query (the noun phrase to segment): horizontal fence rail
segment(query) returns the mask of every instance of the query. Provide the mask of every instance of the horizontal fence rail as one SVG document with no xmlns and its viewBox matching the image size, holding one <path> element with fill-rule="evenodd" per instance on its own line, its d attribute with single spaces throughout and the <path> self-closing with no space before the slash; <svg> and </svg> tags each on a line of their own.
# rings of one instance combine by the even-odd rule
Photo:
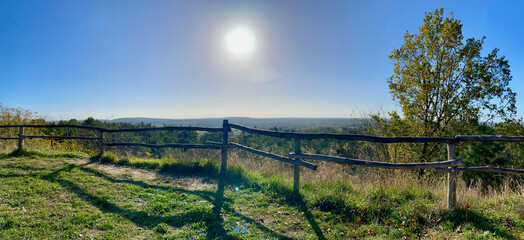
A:
<svg viewBox="0 0 524 240">
<path fill-rule="evenodd" d="M 481 135 L 473 136 L 475 135 L 470 135 L 466 136 L 462 135 L 458 135 L 454 138 L 459 142 L 495 142 L 493 141 L 500 142 L 524 142 L 524 137 L 520 136 L 499 136 Z"/>
<path fill-rule="evenodd" d="M 382 162 L 361 160 L 341 157 L 330 156 L 311 154 L 298 154 L 290 153 L 288 157 L 295 158 L 318 160 L 348 164 L 365 166 L 370 167 L 374 167 L 394 169 L 411 169 L 434 168 L 449 167 L 453 166 L 462 165 L 462 158 L 439 162 L 413 163 L 388 163 Z"/>
<path fill-rule="evenodd" d="M 87 140 L 92 140 L 97 141 L 101 139 L 102 138 L 96 137 L 87 137 L 69 136 L 43 136 L 25 135 L 18 135 L 22 138 L 32 139 L 33 138 L 52 139 L 68 139 Z M 17 139 L 19 138 L 14 138 Z"/>
<path fill-rule="evenodd" d="M 28 128 L 79 128 L 84 129 L 99 130 L 103 130 L 104 128 L 90 126 L 74 125 L 0 125 L 0 128 L 17 128 L 21 127 Z"/>
<path fill-rule="evenodd" d="M 259 150 L 252 148 L 236 143 L 229 143 L 228 142 L 227 147 L 232 147 L 240 149 L 258 155 L 270 158 L 284 162 L 293 164 L 297 164 L 313 170 L 316 170 L 317 166 L 311 163 L 299 160 L 294 160 L 294 159 L 279 155 Z M 209 141 L 210 144 L 216 144 L 217 146 L 221 146 L 222 144 L 221 143 L 213 142 Z"/>
<path fill-rule="evenodd" d="M 103 145 L 108 146 L 136 146 L 154 148 L 177 148 L 188 149 L 192 148 L 201 149 L 221 149 L 218 147 L 213 145 L 195 144 L 155 144 L 135 143 L 131 143 L 119 142 L 121 143 L 115 142 L 117 143 L 103 143 Z"/>
<path fill-rule="evenodd" d="M 228 124 L 232 128 L 254 134 L 291 139 L 304 139 L 308 140 L 319 139 L 332 139 L 354 141 L 364 141 L 382 143 L 424 143 L 428 142 L 437 143 L 481 142 L 485 141 L 508 142 L 524 142 L 524 136 L 502 136 L 482 135 L 472 136 L 458 135 L 454 138 L 440 137 L 380 137 L 367 135 L 353 134 L 340 134 L 318 133 L 301 133 L 274 131 L 251 128 L 235 124 Z M 99 127 L 76 125 L 0 125 L 0 128 L 18 128 L 22 127 L 27 128 L 75 128 L 95 130 L 103 132 L 129 132 L 152 131 L 166 131 L 170 130 L 177 131 L 198 131 L 221 132 L 222 128 L 179 126 L 144 128 L 114 129 L 108 129 Z M 8 138 L 2 137 L 3 140 L 13 140 L 18 138 Z"/>
<path fill-rule="evenodd" d="M 106 132 L 129 132 L 152 131 L 164 131 L 168 130 L 181 131 L 200 131 L 217 132 L 221 132 L 222 128 L 199 127 L 181 126 L 158 127 L 150 128 L 139 128 L 117 129 L 108 129 L 99 127 L 76 125 L 0 125 L 0 128 L 18 128 L 22 127 L 27 128 L 75 128 L 95 130 Z"/>
<path fill-rule="evenodd" d="M 317 166 L 311 163 L 310 163 L 296 159 L 295 160 L 293 159 L 278 155 L 272 153 L 266 152 L 248 147 L 237 143 L 230 143 L 227 145 L 240 149 L 259 155 L 266 157 L 275 159 L 281 161 L 306 167 L 307 168 L 314 170 L 316 170 Z"/>
<path fill-rule="evenodd" d="M 442 143 L 452 143 L 456 141 L 454 138 L 432 137 L 378 137 L 366 135 L 352 134 L 338 134 L 316 133 L 304 133 L 282 132 L 276 131 L 262 130 L 251 128 L 246 127 L 234 124 L 230 124 L 230 127 L 236 129 L 246 132 L 254 134 L 276 137 L 298 139 L 304 139 L 308 140 L 319 139 L 331 139 L 357 141 L 364 141 L 382 143 L 423 143 L 427 142 Z"/>
<path fill-rule="evenodd" d="M 479 167 L 475 167 L 455 168 L 439 168 L 435 169 L 435 171 L 440 172 L 493 172 L 499 173 L 520 174 L 524 174 L 524 169 L 503 168 L 499 167 L 485 166 L 481 166 Z"/>
<path fill-rule="evenodd" d="M 0 137 L 0 140 L 17 140 L 20 138 L 16 137 L 18 138 L 10 137 Z"/>
<path fill-rule="evenodd" d="M 162 127 L 148 128 L 144 128 L 116 129 L 100 129 L 100 131 L 113 133 L 116 132 L 132 132 L 151 131 L 169 131 L 167 130 L 176 131 L 199 131 L 218 132 L 222 132 L 222 128 L 218 128 L 198 127 L 184 127 L 180 126 L 178 127 Z"/>
</svg>

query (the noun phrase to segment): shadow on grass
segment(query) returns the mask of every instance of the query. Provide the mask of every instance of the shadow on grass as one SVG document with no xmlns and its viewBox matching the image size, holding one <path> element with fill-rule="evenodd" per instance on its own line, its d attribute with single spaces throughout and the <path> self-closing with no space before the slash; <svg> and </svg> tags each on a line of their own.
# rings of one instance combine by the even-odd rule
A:
<svg viewBox="0 0 524 240">
<path fill-rule="evenodd" d="M 500 228 L 495 224 L 490 223 L 492 220 L 482 215 L 477 212 L 471 211 L 467 209 L 455 209 L 443 214 L 443 218 L 445 218 L 452 223 L 454 228 L 456 228 L 461 225 L 466 223 L 470 223 L 477 229 L 484 231 L 488 231 L 496 234 L 496 235 L 505 239 L 512 239 L 516 238 L 507 231 Z"/>
<path fill-rule="evenodd" d="M 85 167 L 93 162 L 80 165 L 69 164 L 47 175 L 40 176 L 40 178 L 49 181 L 58 183 L 64 188 L 74 193 L 85 201 L 96 207 L 102 211 L 108 213 L 114 213 L 119 214 L 141 227 L 149 228 L 153 228 L 162 223 L 164 223 L 174 228 L 179 228 L 189 224 L 201 221 L 205 222 L 207 226 L 207 239 L 223 238 L 230 239 L 236 239 L 238 238 L 227 233 L 223 225 L 223 217 L 220 213 L 232 213 L 253 224 L 262 231 L 267 233 L 271 236 L 280 239 L 288 239 L 287 237 L 274 232 L 261 224 L 257 223 L 252 219 L 241 214 L 233 210 L 229 205 L 232 200 L 224 198 L 224 191 L 227 180 L 219 181 L 218 189 L 216 193 L 209 191 L 193 191 L 165 186 L 152 185 L 141 181 L 127 180 L 122 180 L 116 179 L 101 172 Z M 59 173 L 71 171 L 76 168 L 89 174 L 105 179 L 113 183 L 132 184 L 144 188 L 151 188 L 175 192 L 176 191 L 195 195 L 214 204 L 211 212 L 200 209 L 191 211 L 174 216 L 164 216 L 156 215 L 143 211 L 137 211 L 121 207 L 111 202 L 107 199 L 103 197 L 97 196 L 82 189 L 78 184 L 60 177 Z"/>
<path fill-rule="evenodd" d="M 176 164 L 165 165 L 159 168 L 155 168 L 161 175 L 168 176 L 201 176 L 211 182 L 218 181 L 217 189 L 213 203 L 214 204 L 211 219 L 215 219 L 208 224 L 207 239 L 213 239 L 213 232 L 218 230 L 220 236 L 225 236 L 226 232 L 223 227 L 223 219 L 221 215 L 222 209 L 235 214 L 247 222 L 254 225 L 261 230 L 281 239 L 291 239 L 285 236 L 279 235 L 272 231 L 262 224 L 246 216 L 241 214 L 229 207 L 229 204 L 224 204 L 224 191 L 226 185 L 244 185 L 249 186 L 255 191 L 262 191 L 263 187 L 258 183 L 245 178 L 241 170 L 236 168 L 228 169 L 227 175 L 221 176 L 215 166 L 208 165 L 204 167 L 196 165 L 188 165 Z M 311 226 L 318 239 L 326 239 L 322 231 L 301 196 L 295 196 L 292 191 L 282 186 L 271 186 L 277 191 L 274 193 L 285 196 L 286 202 L 289 205 L 298 207 L 304 214 L 307 220 Z M 153 170 L 146 163 L 134 164 L 127 161 L 121 162 L 115 159 L 110 159 L 104 156 L 92 158 L 92 161 L 97 161 L 103 164 L 115 164 L 115 161 L 118 161 L 117 165 Z M 125 180 L 117 180 L 115 181 L 138 184 L 144 187 L 151 187 L 150 185 L 140 182 Z M 201 197 L 211 202 L 209 192 L 205 192 Z M 102 176 L 106 178 L 108 177 L 98 172 L 98 176 Z M 94 170 L 85 170 L 88 171 L 97 172 Z M 232 202 L 229 199 L 226 203 Z"/>
<path fill-rule="evenodd" d="M 36 153 L 31 151 L 29 151 L 17 149 L 13 151 L 8 153 L 4 153 L 0 155 L 0 159 L 14 158 L 17 157 L 32 157 L 37 154 Z"/>
<path fill-rule="evenodd" d="M 302 212 L 304 212 L 305 216 L 312 228 L 316 235 L 318 239 L 326 239 L 322 231 L 318 225 L 314 217 L 311 213 L 307 207 L 305 202 L 303 200 L 302 196 L 297 196 L 299 197 L 295 197 L 295 199 Z"/>
<path fill-rule="evenodd" d="M 223 238 L 232 239 L 238 238 L 224 228 L 224 214 L 233 214 L 270 236 L 280 239 L 289 239 L 288 237 L 275 232 L 261 223 L 234 210 L 231 206 L 232 200 L 224 197 L 226 186 L 231 184 L 234 178 L 234 182 L 251 186 L 254 191 L 261 191 L 268 188 L 267 186 L 262 187 L 260 184 L 238 176 L 239 172 L 222 178 L 215 171 L 207 178 L 218 183 L 217 192 L 202 190 L 193 191 L 180 188 L 150 184 L 141 181 L 116 179 L 109 175 L 86 166 L 97 161 L 93 159 L 88 163 L 80 165 L 69 164 L 46 175 L 35 174 L 30 176 L 58 183 L 64 188 L 74 193 L 87 202 L 104 212 L 119 214 L 139 226 L 152 229 L 162 223 L 178 228 L 201 221 L 205 222 L 207 230 L 206 235 L 207 239 Z M 86 173 L 117 184 L 132 184 L 145 189 L 149 188 L 174 192 L 178 191 L 183 193 L 197 196 L 213 204 L 212 211 L 198 210 L 189 211 L 175 216 L 164 216 L 156 215 L 143 211 L 134 210 L 119 206 L 109 201 L 109 199 L 92 194 L 81 188 L 79 184 L 61 177 L 59 173 L 71 171 L 74 169 L 78 169 Z M 449 221 L 456 227 L 469 222 L 477 229 L 491 232 L 502 238 L 509 239 L 514 238 L 508 231 L 490 223 L 493 219 L 488 218 L 476 212 L 462 209 L 458 209 L 451 211 L 445 211 L 441 212 L 441 218 Z M 309 210 L 305 201 L 301 196 L 294 196 L 291 190 L 281 186 L 273 186 L 277 189 L 273 194 L 282 194 L 285 198 L 285 204 L 299 208 L 304 214 L 313 231 L 318 239 L 326 239 L 314 216 Z M 27 177 L 29 174 L 11 174 L 0 175 L 0 178 L 17 177 Z M 182 169 L 177 169 L 178 173 L 184 172 L 183 176 L 191 176 L 190 167 Z M 377 210 L 373 215 L 380 213 L 385 216 L 391 214 Z M 31 168 L 19 167 L 23 171 L 31 170 Z M 353 213 L 351 209 L 340 214 Z M 333 204 L 339 211 L 339 204 Z M 166 169 L 163 173 L 171 175 Z M 330 211 L 328 207 L 324 210 Z"/>
<path fill-rule="evenodd" d="M 86 158 L 87 154 L 79 152 L 63 152 L 47 151 L 43 151 L 23 150 L 17 149 L 13 151 L 8 153 L 4 153 L 0 154 L 0 159 L 28 157 L 29 158 L 43 157 L 52 158 Z"/>
<path fill-rule="evenodd" d="M 251 186 L 254 191 L 259 191 L 269 188 L 244 178 L 238 179 L 238 173 L 234 174 L 235 177 L 228 176 L 222 179 L 216 173 L 209 176 L 210 181 L 218 182 L 217 192 L 203 190 L 193 191 L 180 188 L 150 184 L 141 181 L 116 179 L 109 175 L 85 166 L 96 162 L 92 161 L 82 165 L 69 164 L 64 167 L 45 175 L 34 174 L 29 177 L 36 177 L 60 184 L 64 188 L 69 190 L 100 210 L 107 213 L 116 213 L 143 227 L 152 228 L 163 222 L 175 228 L 182 227 L 189 224 L 201 221 L 205 222 L 207 230 L 206 237 L 210 239 L 222 237 L 235 240 L 235 235 L 229 235 L 224 226 L 223 214 L 233 214 L 271 236 L 281 239 L 288 239 L 288 237 L 278 234 L 255 220 L 239 213 L 231 207 L 231 199 L 224 198 L 225 186 L 231 184 L 232 179 L 239 183 Z M 163 216 L 151 214 L 147 212 L 128 209 L 112 203 L 108 199 L 87 192 L 74 182 L 60 177 L 59 173 L 71 171 L 75 168 L 89 174 L 117 184 L 132 184 L 145 189 L 149 188 L 173 192 L 177 191 L 197 196 L 213 204 L 212 211 L 198 210 L 191 211 L 175 216 Z M 443 211 L 440 218 L 448 220 L 456 227 L 469 222 L 477 229 L 491 232 L 507 240 L 513 237 L 508 231 L 490 223 L 492 220 L 476 212 L 462 209 L 457 209 L 452 211 Z M 281 186 L 270 186 L 271 191 L 276 191 L 271 194 L 280 194 L 285 197 L 286 204 L 297 207 L 302 211 L 318 239 L 325 239 L 323 232 L 301 196 L 294 196 L 290 190 Z M 27 177 L 29 174 L 9 174 L 0 175 L 0 178 L 17 177 Z M 336 201 L 328 206 L 334 205 L 332 211 L 340 211 L 341 205 Z M 10 166 L 25 171 L 31 170 L 34 168 L 21 166 Z M 187 171 L 192 168 L 185 168 L 176 172 L 185 172 L 184 176 L 190 176 Z M 323 206 L 324 210 L 331 211 L 329 207 Z M 164 174 L 169 174 L 169 171 L 165 170 Z M 389 215 L 387 212 L 382 215 Z"/>
</svg>

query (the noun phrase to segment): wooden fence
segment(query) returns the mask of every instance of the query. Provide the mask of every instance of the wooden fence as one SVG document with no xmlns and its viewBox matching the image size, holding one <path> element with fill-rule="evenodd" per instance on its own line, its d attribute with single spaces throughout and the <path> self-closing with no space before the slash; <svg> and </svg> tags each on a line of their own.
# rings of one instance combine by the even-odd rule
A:
<svg viewBox="0 0 524 240">
<path fill-rule="evenodd" d="M 153 148 L 208 149 L 221 149 L 220 177 L 222 178 L 226 175 L 228 152 L 228 148 L 235 148 L 255 154 L 292 164 L 294 169 L 294 181 L 293 190 L 295 194 L 299 194 L 300 166 L 315 170 L 317 166 L 304 160 L 308 159 L 371 167 L 395 169 L 432 169 L 438 172 L 444 172 L 448 174 L 448 188 L 447 205 L 450 210 L 456 207 L 456 180 L 458 172 L 492 172 L 516 174 L 524 174 L 524 169 L 516 169 L 487 166 L 473 167 L 458 167 L 463 165 L 462 158 L 456 158 L 455 145 L 467 142 L 491 141 L 504 142 L 524 142 L 524 137 L 492 136 L 457 136 L 453 138 L 435 137 L 380 137 L 354 134 L 296 133 L 262 130 L 247 127 L 234 124 L 229 124 L 228 120 L 223 120 L 222 128 L 192 127 L 168 127 L 125 129 L 107 129 L 95 127 L 72 125 L 2 125 L 0 128 L 19 128 L 18 137 L 0 137 L 0 140 L 18 140 L 18 149 L 24 150 L 24 139 L 38 138 L 51 139 L 75 139 L 97 141 L 100 155 L 104 154 L 105 146 L 137 146 Z M 438 143 L 447 144 L 447 161 L 423 163 L 389 163 L 363 160 L 332 156 L 302 153 L 300 140 L 331 139 L 353 141 L 364 141 L 380 143 Z M 175 143 L 158 145 L 132 142 L 106 142 L 103 133 L 152 131 L 195 131 L 222 132 L 222 142 L 208 142 L 204 144 L 189 144 Z M 294 139 L 293 152 L 283 156 L 227 141 L 232 128 L 252 134 L 290 139 Z M 80 128 L 98 131 L 98 137 L 66 136 L 33 136 L 24 134 L 24 128 Z"/>
</svg>

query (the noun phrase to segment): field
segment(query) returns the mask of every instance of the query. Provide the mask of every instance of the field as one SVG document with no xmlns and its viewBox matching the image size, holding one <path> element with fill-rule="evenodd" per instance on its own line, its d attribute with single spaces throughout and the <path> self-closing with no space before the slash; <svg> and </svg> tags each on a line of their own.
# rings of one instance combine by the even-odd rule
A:
<svg viewBox="0 0 524 240">
<path fill-rule="evenodd" d="M 122 159 L 110 154 L 94 161 L 81 153 L 26 152 L 0 155 L 0 239 L 345 239 L 350 238 L 393 239 L 524 239 L 524 196 L 521 190 L 509 189 L 482 191 L 474 187 L 459 186 L 459 208 L 451 211 L 445 209 L 445 187 L 443 183 L 427 182 L 409 184 L 400 178 L 385 182 L 375 175 L 365 181 L 349 176 L 338 178 L 319 178 L 305 172 L 300 197 L 293 196 L 291 179 L 284 174 L 276 174 L 269 169 L 257 172 L 237 163 L 230 164 L 224 192 L 219 191 L 217 199 L 218 170 L 217 163 L 210 159 L 190 160 L 162 159 Z"/>
</svg>

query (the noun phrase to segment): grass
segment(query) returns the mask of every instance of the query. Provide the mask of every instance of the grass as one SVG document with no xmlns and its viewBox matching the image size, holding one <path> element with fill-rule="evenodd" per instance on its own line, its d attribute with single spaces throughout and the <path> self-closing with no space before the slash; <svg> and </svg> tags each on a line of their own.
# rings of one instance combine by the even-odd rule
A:
<svg viewBox="0 0 524 240">
<path fill-rule="evenodd" d="M 85 153 L 81 152 L 64 152 L 50 151 L 28 150 L 16 150 L 9 153 L 0 153 L 0 159 L 7 158 L 19 157 L 32 158 L 42 157 L 45 158 L 87 158 L 90 156 Z"/>
<path fill-rule="evenodd" d="M 339 178 L 318 179 L 304 174 L 301 180 L 301 198 L 292 195 L 292 180 L 284 174 L 275 174 L 270 171 L 252 171 L 239 164 L 230 164 L 223 193 L 217 185 L 219 176 L 217 163 L 209 159 L 193 160 L 120 158 L 112 154 L 103 155 L 97 162 L 73 160 L 87 157 L 79 153 L 33 152 L 0 154 L 0 239 L 66 239 L 70 238 L 81 239 L 336 239 L 359 238 L 382 239 L 413 239 L 417 238 L 438 239 L 447 238 L 472 239 L 524 239 L 524 197 L 521 191 L 492 194 L 481 197 L 470 192 L 459 200 L 459 208 L 449 211 L 444 208 L 445 198 L 442 192 L 415 184 L 366 184 Z M 186 183 L 195 178 L 203 183 L 201 187 Z M 118 168 L 122 171 L 109 171 Z"/>
</svg>

